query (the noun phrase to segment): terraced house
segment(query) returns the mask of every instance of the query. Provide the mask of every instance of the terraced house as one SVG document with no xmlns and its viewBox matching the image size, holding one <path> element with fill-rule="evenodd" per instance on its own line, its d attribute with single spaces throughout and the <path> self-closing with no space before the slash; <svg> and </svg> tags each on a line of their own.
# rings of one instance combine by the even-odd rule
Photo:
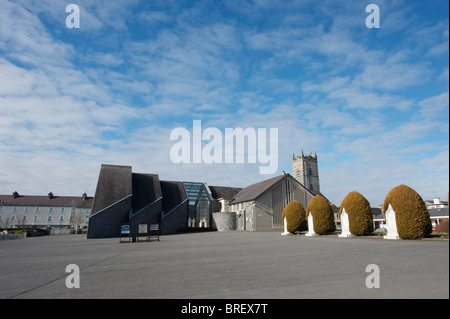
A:
<svg viewBox="0 0 450 319">
<path fill-rule="evenodd" d="M 67 233 L 80 230 L 87 228 L 93 199 L 85 194 L 78 196 L 56 196 L 51 192 L 46 196 L 21 195 L 16 191 L 9 195 L 0 195 L 0 228 L 30 228 L 28 227 L 50 228 L 53 233 Z"/>
</svg>

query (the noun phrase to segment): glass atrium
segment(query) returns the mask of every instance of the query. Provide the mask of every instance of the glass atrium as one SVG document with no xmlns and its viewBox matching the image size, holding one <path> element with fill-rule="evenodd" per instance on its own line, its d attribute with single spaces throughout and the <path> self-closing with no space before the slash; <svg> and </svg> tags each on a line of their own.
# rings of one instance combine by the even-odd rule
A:
<svg viewBox="0 0 450 319">
<path fill-rule="evenodd" d="M 184 187 L 189 200 L 188 227 L 211 227 L 210 222 L 211 222 L 213 205 L 213 199 L 211 193 L 209 189 L 204 183 L 188 182 L 183 182 Z"/>
</svg>

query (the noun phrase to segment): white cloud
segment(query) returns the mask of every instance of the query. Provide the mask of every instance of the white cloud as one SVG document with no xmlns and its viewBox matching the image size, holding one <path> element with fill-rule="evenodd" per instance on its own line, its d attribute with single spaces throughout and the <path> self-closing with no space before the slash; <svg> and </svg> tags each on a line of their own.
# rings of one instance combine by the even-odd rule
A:
<svg viewBox="0 0 450 319">
<path fill-rule="evenodd" d="M 383 18 L 382 27 L 377 34 L 364 27 L 364 3 L 327 1 L 319 7 L 314 1 L 281 3 L 266 1 L 226 1 L 218 7 L 208 1 L 200 1 L 185 7 L 173 2 L 80 1 L 81 27 L 78 33 L 66 31 L 64 4 L 59 2 L 22 0 L 0 3 L 0 131 L 1 192 L 80 194 L 87 188 L 92 195 L 101 163 L 132 165 L 135 171 L 160 174 L 161 179 L 205 181 L 214 185 L 242 186 L 268 178 L 258 174 L 258 165 L 176 165 L 170 162 L 170 130 L 178 126 L 190 128 L 193 119 L 201 119 L 204 127 L 279 128 L 279 171 L 291 171 L 292 153 L 318 151 L 322 191 L 337 204 L 351 190 L 361 191 L 375 206 L 391 188 L 404 181 L 412 183 L 420 193 L 434 192 L 448 181 L 448 138 L 442 133 L 448 132 L 448 91 L 439 88 L 448 84 L 448 65 L 443 64 L 442 56 L 449 53 L 443 47 L 448 41 L 447 21 L 418 23 L 407 33 L 404 25 L 412 18 L 395 25 L 396 19 L 407 18 L 412 9 L 401 11 L 406 2 L 382 2 Z M 226 8 L 228 15 L 222 15 L 221 8 Z"/>
</svg>

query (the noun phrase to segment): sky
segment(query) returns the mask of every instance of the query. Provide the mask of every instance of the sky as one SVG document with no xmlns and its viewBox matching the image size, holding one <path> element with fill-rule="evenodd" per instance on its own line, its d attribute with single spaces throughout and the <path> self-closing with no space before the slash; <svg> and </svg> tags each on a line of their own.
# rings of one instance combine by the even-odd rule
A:
<svg viewBox="0 0 450 319">
<path fill-rule="evenodd" d="M 160 180 L 201 181 L 209 185 L 243 187 L 287 172 L 292 174 L 292 156 L 317 152 L 321 192 L 338 206 L 350 191 L 359 191 L 375 207 L 382 204 L 387 193 L 396 185 L 405 184 L 413 188 L 426 200 L 437 196 L 446 201 L 449 185 L 449 5 L 447 0 L 422 1 L 384 0 L 357 1 L 311 0 L 287 1 L 252 0 L 155 1 L 89 0 L 56 1 L 52 0 L 0 0 L 0 193 L 38 195 L 94 195 L 101 164 L 131 165 L 134 172 L 159 174 Z M 174 163 L 170 155 L 176 141 L 170 139 L 171 132 L 178 127 L 193 132 L 193 121 L 201 121 L 202 129 L 215 128 L 224 133 L 227 128 L 278 129 L 278 165 L 275 174 L 260 174 L 259 163 L 205 163 Z M 366 7 L 369 3 L 379 6 L 380 28 L 368 28 Z M 80 28 L 68 28 L 66 6 L 72 3 L 79 7 Z"/>
</svg>

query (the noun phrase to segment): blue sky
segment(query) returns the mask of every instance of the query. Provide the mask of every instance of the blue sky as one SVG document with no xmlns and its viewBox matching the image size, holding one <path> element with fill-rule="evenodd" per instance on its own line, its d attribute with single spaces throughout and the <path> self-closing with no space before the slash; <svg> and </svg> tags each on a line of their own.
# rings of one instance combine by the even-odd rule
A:
<svg viewBox="0 0 450 319">
<path fill-rule="evenodd" d="M 292 172 L 292 154 L 318 152 L 321 190 L 337 206 L 350 191 L 359 191 L 375 206 L 379 205 L 392 187 L 404 183 L 414 188 L 427 200 L 437 196 L 446 200 L 449 182 L 449 1 L 236 1 L 149 1 L 83 0 L 75 1 L 34 0 L 1 1 L 0 7 L 0 193 L 42 194 L 69 195 L 94 194 L 101 163 L 131 165 L 135 172 L 156 173 L 164 180 L 204 181 L 211 185 L 236 186 L 243 187 L 273 176 L 259 175 L 259 164 L 172 164 L 169 154 L 174 142 L 170 140 L 170 131 L 179 126 L 192 131 L 193 120 L 202 120 L 202 128 L 215 127 L 223 132 L 227 128 L 279 128 L 278 173 Z M 367 29 L 365 7 L 371 2 L 380 7 L 381 24 L 379 29 Z M 80 7 L 80 29 L 67 29 L 65 8 L 72 2 Z"/>
</svg>

